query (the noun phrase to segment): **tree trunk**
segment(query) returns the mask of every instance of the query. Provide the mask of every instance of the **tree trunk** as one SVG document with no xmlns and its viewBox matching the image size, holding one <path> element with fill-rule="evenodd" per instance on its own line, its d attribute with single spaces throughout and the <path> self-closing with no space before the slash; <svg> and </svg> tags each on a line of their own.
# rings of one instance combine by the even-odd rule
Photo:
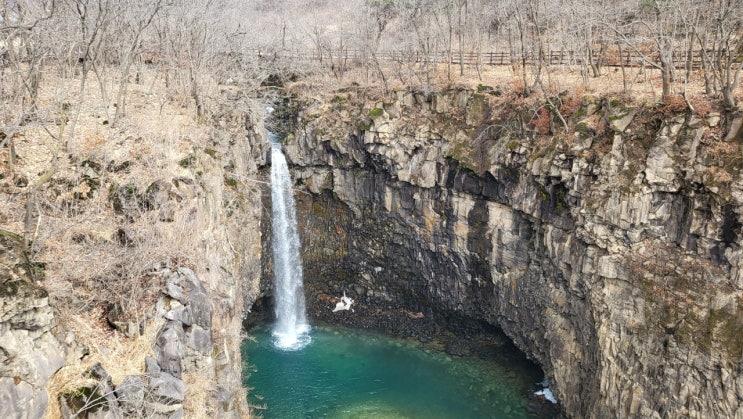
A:
<svg viewBox="0 0 743 419">
<path fill-rule="evenodd" d="M 621 46 L 621 42 L 617 41 L 617 44 L 619 56 L 619 63 L 622 75 L 623 85 L 623 91 L 625 94 L 629 94 L 628 90 L 626 70 L 625 68 L 623 56 L 623 51 Z"/>
<path fill-rule="evenodd" d="M 189 73 L 191 85 L 191 96 L 195 103 L 197 120 L 200 123 L 204 121 L 204 114 L 203 105 L 199 94 L 197 82 L 194 72 L 193 67 L 189 65 Z"/>
<path fill-rule="evenodd" d="M 671 92 L 671 85 L 672 75 L 670 70 L 671 69 L 664 65 L 661 71 L 662 75 L 662 99 L 664 100 L 670 96 Z"/>
<path fill-rule="evenodd" d="M 738 86 L 739 77 L 741 72 L 741 66 L 740 64 L 736 70 L 732 69 L 733 63 L 728 63 L 726 78 L 722 91 L 724 105 L 726 109 L 731 110 L 735 108 L 737 104 L 735 96 L 735 91 Z"/>
<path fill-rule="evenodd" d="M 670 56 L 663 51 L 659 51 L 661 77 L 662 83 L 662 100 L 666 100 L 670 96 L 671 92 L 672 74 L 672 56 Z"/>
<path fill-rule="evenodd" d="M 459 56 L 460 76 L 464 76 L 464 33 L 464 29 L 462 21 L 462 5 L 460 5 L 458 12 L 458 32 Z"/>
<path fill-rule="evenodd" d="M 448 13 L 448 27 L 449 25 L 447 56 L 447 80 L 451 80 L 451 65 L 453 57 L 453 28 L 451 20 L 450 13 Z"/>
</svg>

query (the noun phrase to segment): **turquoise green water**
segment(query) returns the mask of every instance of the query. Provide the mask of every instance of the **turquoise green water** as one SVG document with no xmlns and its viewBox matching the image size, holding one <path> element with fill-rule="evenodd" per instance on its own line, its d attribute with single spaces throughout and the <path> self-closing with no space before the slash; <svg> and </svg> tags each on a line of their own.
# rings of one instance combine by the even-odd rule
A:
<svg viewBox="0 0 743 419">
<path fill-rule="evenodd" d="M 341 329 L 317 328 L 312 331 L 312 343 L 299 351 L 280 351 L 273 346 L 270 334 L 264 330 L 252 331 L 255 341 L 247 340 L 243 346 L 243 359 L 249 364 L 246 374 L 246 386 L 250 388 L 249 402 L 254 405 L 267 407 L 256 412 L 266 418 L 414 418 L 418 419 L 455 418 L 520 418 L 539 417 L 529 414 L 527 407 L 531 386 L 538 378 L 515 365 L 500 365 L 496 362 L 473 358 L 454 358 L 438 352 L 427 351 L 403 341 L 376 335 Z"/>
</svg>

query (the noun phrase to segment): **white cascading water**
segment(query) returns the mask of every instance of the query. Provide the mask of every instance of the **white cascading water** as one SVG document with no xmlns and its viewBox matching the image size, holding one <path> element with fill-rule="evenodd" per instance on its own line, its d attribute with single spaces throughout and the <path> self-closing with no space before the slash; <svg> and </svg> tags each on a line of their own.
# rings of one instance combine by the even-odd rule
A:
<svg viewBox="0 0 743 419">
<path fill-rule="evenodd" d="M 306 318 L 303 284 L 303 271 L 300 253 L 300 243 L 297 231 L 295 206 L 293 196 L 292 183 L 286 160 L 281 150 L 281 145 L 273 134 L 269 134 L 271 148 L 272 237 L 272 246 L 274 261 L 274 293 L 276 322 L 273 328 L 274 344 L 279 348 L 285 350 L 297 350 L 307 345 L 310 340 L 309 332 L 310 328 Z"/>
</svg>

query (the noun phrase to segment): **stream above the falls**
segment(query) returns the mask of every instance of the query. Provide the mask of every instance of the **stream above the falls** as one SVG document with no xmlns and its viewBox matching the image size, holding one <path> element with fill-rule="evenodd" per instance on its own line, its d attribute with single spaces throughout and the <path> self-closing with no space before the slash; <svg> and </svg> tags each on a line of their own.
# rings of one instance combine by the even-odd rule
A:
<svg viewBox="0 0 743 419">
<path fill-rule="evenodd" d="M 491 356 L 486 359 L 475 357 L 456 357 L 426 348 L 415 342 L 362 331 L 333 327 L 315 327 L 312 331 L 312 344 L 297 351 L 285 351 L 273 346 L 269 328 L 261 326 L 251 331 L 251 338 L 244 342 L 242 350 L 247 369 L 244 374 L 249 392 L 248 401 L 254 406 L 266 406 L 256 412 L 264 418 L 414 418 L 532 418 L 553 417 L 556 411 L 547 401 L 533 394 L 542 378 L 539 368 L 528 362 L 515 362 Z"/>
</svg>

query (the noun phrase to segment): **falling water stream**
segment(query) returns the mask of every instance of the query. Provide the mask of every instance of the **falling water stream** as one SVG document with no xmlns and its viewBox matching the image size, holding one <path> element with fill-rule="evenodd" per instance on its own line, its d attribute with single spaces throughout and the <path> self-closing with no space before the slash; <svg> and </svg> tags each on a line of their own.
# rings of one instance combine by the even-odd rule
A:
<svg viewBox="0 0 743 419">
<path fill-rule="evenodd" d="M 276 319 L 270 329 L 258 328 L 251 331 L 253 338 L 243 343 L 246 385 L 252 387 L 248 401 L 266 418 L 334 418 L 338 419 L 383 418 L 433 419 L 464 418 L 543 418 L 552 416 L 546 401 L 533 397 L 535 383 L 541 380 L 542 373 L 525 359 L 515 362 L 513 357 L 488 360 L 473 358 L 458 359 L 411 343 L 365 332 L 323 327 L 311 328 L 307 320 L 303 284 L 303 273 L 291 178 L 280 141 L 272 133 L 269 137 L 271 145 L 272 246 L 274 265 L 274 307 Z"/>
<path fill-rule="evenodd" d="M 307 320 L 303 287 L 303 272 L 300 254 L 300 243 L 297 231 L 295 206 L 293 196 L 292 182 L 285 157 L 281 149 L 281 144 L 275 135 L 269 134 L 271 146 L 271 185 L 272 207 L 272 247 L 274 262 L 274 292 L 276 320 L 272 331 L 275 347 L 284 350 L 299 350 L 310 342 L 310 327 Z"/>
</svg>

